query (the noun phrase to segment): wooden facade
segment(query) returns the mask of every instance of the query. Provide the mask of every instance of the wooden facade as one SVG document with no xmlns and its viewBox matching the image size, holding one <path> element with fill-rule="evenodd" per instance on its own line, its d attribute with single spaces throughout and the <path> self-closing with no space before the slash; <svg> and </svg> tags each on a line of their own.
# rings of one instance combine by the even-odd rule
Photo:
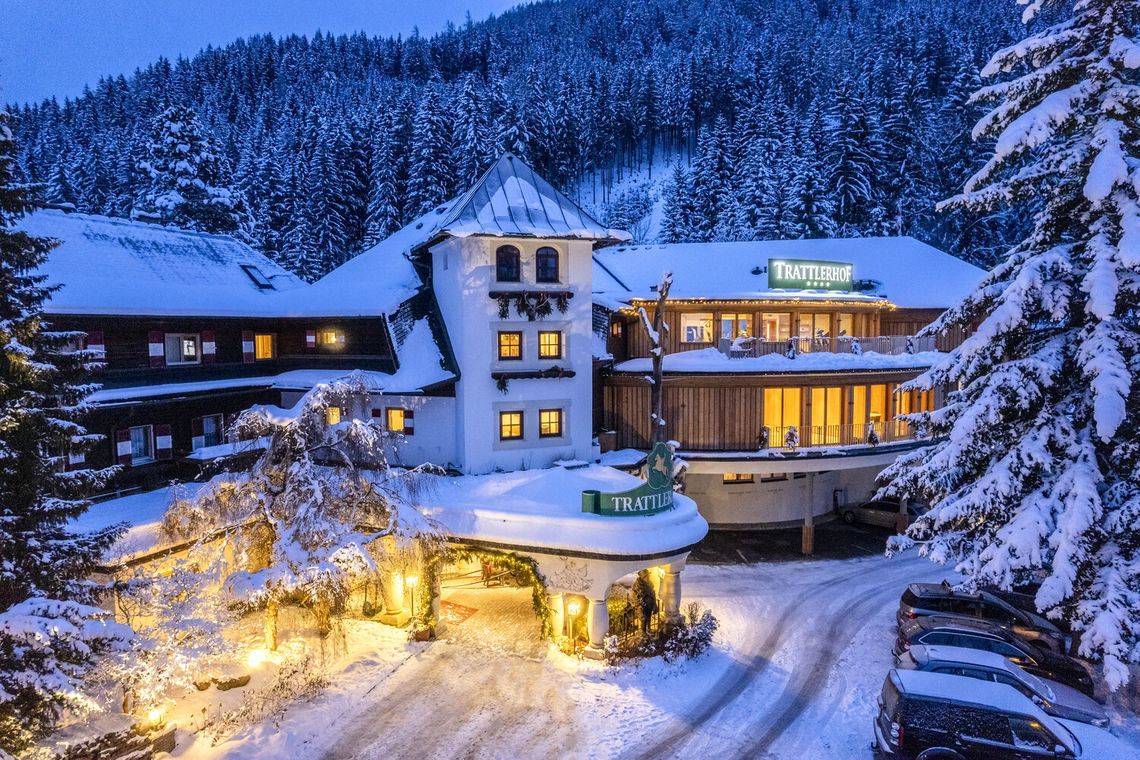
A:
<svg viewBox="0 0 1140 760">
<path fill-rule="evenodd" d="M 920 371 L 848 371 L 841 374 L 803 374 L 767 373 L 700 375 L 667 375 L 664 384 L 663 414 L 667 438 L 679 441 L 682 451 L 756 451 L 760 443 L 764 417 L 764 388 L 799 388 L 803 390 L 803 435 L 807 438 L 812 418 L 811 388 L 842 388 L 844 420 L 850 420 L 854 386 L 887 385 L 885 419 L 892 420 L 898 410 L 898 401 L 893 392 L 898 384 L 917 376 Z M 605 375 L 601 391 L 602 401 L 601 430 L 614 432 L 616 448 L 647 449 L 650 441 L 649 387 L 642 374 L 618 374 Z M 770 445 L 779 446 L 780 442 L 772 438 Z"/>
</svg>

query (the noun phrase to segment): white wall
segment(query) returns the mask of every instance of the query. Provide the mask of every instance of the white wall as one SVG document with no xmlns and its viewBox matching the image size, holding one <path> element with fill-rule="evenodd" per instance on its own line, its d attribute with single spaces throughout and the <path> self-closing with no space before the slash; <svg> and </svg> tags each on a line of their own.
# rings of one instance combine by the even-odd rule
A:
<svg viewBox="0 0 1140 760">
<path fill-rule="evenodd" d="M 592 241 L 543 240 L 511 238 L 471 237 L 446 239 L 432 249 L 433 285 L 455 353 L 461 378 L 456 391 L 457 415 L 456 419 L 457 463 L 467 473 L 545 467 L 560 459 L 587 459 L 591 452 L 591 386 L 592 380 L 591 337 Z M 545 319 L 528 320 L 511 310 L 506 320 L 500 319 L 498 302 L 488 296 L 491 290 L 545 290 L 573 291 L 566 313 L 555 310 Z M 508 243 L 522 251 L 522 281 L 518 283 L 496 283 L 494 250 Z M 506 393 L 499 391 L 491 373 L 499 371 L 545 369 L 556 366 L 577 372 L 574 378 L 512 380 Z M 535 284 L 534 253 L 541 246 L 551 246 L 560 251 L 559 284 Z M 560 360 L 537 359 L 537 332 L 560 328 L 564 333 L 564 357 Z M 499 410 L 521 410 L 524 414 L 524 439 L 520 441 L 499 441 L 498 414 Z M 501 363 L 497 358 L 497 331 L 522 331 L 524 359 Z M 538 409 L 563 408 L 564 434 L 558 439 L 539 438 Z"/>
<path fill-rule="evenodd" d="M 753 484 L 724 484 L 722 474 L 690 474 L 686 478 L 686 494 L 696 500 L 700 512 L 713 528 L 735 526 L 759 526 L 783 523 L 802 522 L 806 513 L 808 477 L 796 478 L 789 472 L 787 480 L 764 482 L 758 473 Z M 815 474 L 813 506 L 813 516 L 825 515 L 834 509 L 835 491 L 842 491 L 838 496 L 840 504 L 860 503 L 870 498 L 876 489 L 875 478 L 882 467 L 876 467 L 822 472 Z"/>
</svg>

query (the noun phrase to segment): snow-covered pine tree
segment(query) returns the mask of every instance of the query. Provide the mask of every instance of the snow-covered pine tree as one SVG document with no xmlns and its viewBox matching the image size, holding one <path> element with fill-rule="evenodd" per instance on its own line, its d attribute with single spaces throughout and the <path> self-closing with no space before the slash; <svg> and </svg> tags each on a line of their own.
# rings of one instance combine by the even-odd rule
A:
<svg viewBox="0 0 1140 760">
<path fill-rule="evenodd" d="M 392 130 L 381 124 L 373 141 L 371 164 L 371 175 L 368 199 L 368 209 L 363 246 L 365 250 L 375 245 L 399 228 L 399 215 L 397 206 L 396 159 L 394 149 L 394 136 Z"/>
<path fill-rule="evenodd" d="M 45 191 L 46 200 L 51 203 L 67 206 L 78 207 L 78 195 L 75 187 L 66 161 L 61 159 L 57 162 L 52 174 L 52 178 Z"/>
<path fill-rule="evenodd" d="M 702 131 L 699 146 L 699 153 L 693 172 L 693 187 L 697 213 L 695 219 L 701 240 L 711 240 L 718 226 L 722 221 L 722 214 L 726 216 L 731 206 L 730 197 L 735 160 L 732 142 L 731 128 L 726 118 L 720 116 L 712 127 Z"/>
<path fill-rule="evenodd" d="M 840 235 L 848 236 L 858 234 L 871 217 L 875 188 L 876 164 L 878 152 L 864 101 L 852 82 L 846 80 L 840 85 L 828 115 L 827 129 L 829 182 L 829 190 L 834 200 L 836 218 Z"/>
<path fill-rule="evenodd" d="M 690 242 L 695 236 L 693 227 L 695 211 L 690 178 L 682 163 L 678 161 L 674 165 L 671 176 L 664 193 L 662 226 L 659 235 L 661 242 L 668 243 Z"/>
<path fill-rule="evenodd" d="M 453 193 L 455 176 L 452 166 L 453 153 L 451 146 L 450 125 L 447 116 L 443 85 L 433 81 L 425 89 L 414 117 L 409 168 L 408 194 L 411 213 L 417 217 L 450 198 Z"/>
<path fill-rule="evenodd" d="M 1045 573 L 1035 603 L 1047 615 L 1072 622 L 1084 656 L 1103 658 L 1108 684 L 1115 689 L 1128 679 L 1128 664 L 1140 661 L 1140 480 L 1140 385 L 1133 381 L 1140 368 L 1140 149 L 1140 96 L 1138 92 L 1140 4 L 1132 0 L 1074 0 L 1062 20 L 995 54 L 983 71 L 985 78 L 1006 75 L 974 96 L 994 106 L 975 126 L 974 136 L 997 141 L 992 158 L 944 208 L 980 211 L 1035 203 L 1032 230 L 962 303 L 948 311 L 928 332 L 979 323 L 963 344 L 909 385 L 912 389 L 954 388 L 944 409 L 910 417 L 924 422 L 935 443 L 902 457 L 883 473 L 888 493 L 924 496 L 934 505 L 894 546 L 917 540 L 931 559 L 951 562 L 975 584 L 995 583 L 1006 588 Z M 1028 22 L 1045 6 L 1061 6 L 1061 0 L 1021 0 Z"/>
<path fill-rule="evenodd" d="M 478 84 L 477 76 L 473 73 L 469 73 L 462 79 L 462 87 L 455 105 L 455 122 L 454 136 L 455 163 L 459 185 L 463 188 L 472 187 L 478 180 L 484 171 L 496 157 L 489 141 L 490 126 L 487 122 L 487 113 Z"/>
<path fill-rule="evenodd" d="M 52 290 L 36 272 L 55 243 L 14 229 L 15 222 L 29 209 L 24 187 L 13 180 L 14 150 L 7 112 L 0 111 L 0 754 L 20 752 L 50 729 L 64 707 L 81 710 L 90 704 L 80 689 L 80 680 L 99 653 L 125 641 L 123 628 L 107 622 L 107 612 L 89 605 L 92 590 L 83 580 L 120 532 L 118 527 L 87 534 L 72 532 L 67 524 L 88 508 L 82 496 L 103 483 L 111 472 L 86 469 L 67 471 L 68 453 L 77 453 L 92 439 L 75 420 L 91 387 L 83 382 L 94 358 L 85 351 L 67 352 L 67 346 L 83 334 L 49 331 L 41 310 Z"/>
<path fill-rule="evenodd" d="M 231 233 L 237 231 L 244 219 L 246 209 L 240 197 L 231 190 L 229 165 L 219 145 L 203 128 L 194 112 L 187 107 L 175 105 L 169 108 L 154 119 L 146 156 L 138 166 L 149 177 L 138 205 L 143 211 L 156 214 L 166 223 L 179 227 L 213 233 Z"/>
</svg>

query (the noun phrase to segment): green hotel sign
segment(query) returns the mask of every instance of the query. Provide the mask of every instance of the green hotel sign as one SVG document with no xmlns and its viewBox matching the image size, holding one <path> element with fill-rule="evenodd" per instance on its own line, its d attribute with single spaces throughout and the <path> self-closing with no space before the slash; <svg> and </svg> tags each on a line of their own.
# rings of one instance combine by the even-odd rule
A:
<svg viewBox="0 0 1140 760">
<path fill-rule="evenodd" d="M 609 516 L 635 516 L 659 513 L 673 508 L 673 455 L 666 444 L 656 443 L 647 458 L 647 481 L 642 485 L 627 491 L 615 493 L 605 493 L 595 490 L 583 490 L 582 495 L 582 512 Z"/>
<path fill-rule="evenodd" d="M 851 291 L 853 286 L 853 265 L 849 263 L 809 260 L 783 259 L 768 259 L 768 287 L 784 289 L 811 289 L 818 290 Z"/>
</svg>

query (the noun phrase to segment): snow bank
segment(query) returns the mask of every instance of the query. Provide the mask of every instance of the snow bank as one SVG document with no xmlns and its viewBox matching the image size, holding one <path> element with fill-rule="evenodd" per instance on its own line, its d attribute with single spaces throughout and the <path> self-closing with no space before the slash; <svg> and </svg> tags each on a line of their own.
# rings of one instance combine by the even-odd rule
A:
<svg viewBox="0 0 1140 760">
<path fill-rule="evenodd" d="M 845 370 L 882 370 L 927 368 L 944 355 L 939 352 L 921 352 L 913 354 L 890 355 L 868 352 L 862 354 L 817 352 L 800 354 L 793 360 L 781 354 L 770 354 L 762 357 L 730 358 L 714 347 L 668 354 L 663 360 L 665 372 L 688 373 L 728 373 L 815 372 Z M 652 371 L 652 361 L 648 358 L 637 358 L 617 364 L 614 371 L 644 374 Z"/>
</svg>

